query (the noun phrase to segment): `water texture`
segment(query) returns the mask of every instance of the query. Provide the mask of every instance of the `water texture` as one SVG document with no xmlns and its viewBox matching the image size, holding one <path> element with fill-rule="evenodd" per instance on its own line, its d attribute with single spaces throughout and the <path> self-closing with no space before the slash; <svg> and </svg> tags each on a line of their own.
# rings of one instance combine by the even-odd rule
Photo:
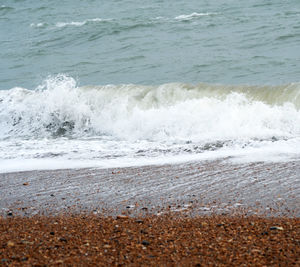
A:
<svg viewBox="0 0 300 267">
<path fill-rule="evenodd" d="M 300 151 L 300 4 L 299 0 L 285 1 L 181 1 L 66 1 L 0 0 L 0 172 L 35 169 L 77 167 L 109 167 L 167 163 L 222 158 L 237 161 L 275 161 L 298 160 Z"/>
<path fill-rule="evenodd" d="M 240 1 L 236 0 L 200 1 L 134 1 L 130 0 L 120 1 L 81 1 L 55 0 L 45 1 L 0 0 L 0 89 L 9 89 L 16 86 L 34 89 L 49 75 L 65 73 L 80 81 L 80 85 L 135 84 L 155 85 L 173 82 L 197 83 L 202 82 L 228 84 L 281 84 L 299 81 L 300 39 L 300 4 L 298 0 L 282 1 Z"/>
</svg>

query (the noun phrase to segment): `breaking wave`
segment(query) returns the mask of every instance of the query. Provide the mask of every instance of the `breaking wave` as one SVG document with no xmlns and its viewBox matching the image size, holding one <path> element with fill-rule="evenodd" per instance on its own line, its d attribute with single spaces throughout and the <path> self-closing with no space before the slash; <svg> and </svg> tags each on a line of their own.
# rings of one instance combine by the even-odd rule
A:
<svg viewBox="0 0 300 267">
<path fill-rule="evenodd" d="M 34 90 L 15 88 L 0 91 L 0 138 L 26 137 L 28 138 L 66 136 L 76 137 L 91 136 L 108 136 L 121 140 L 143 140 L 176 142 L 183 141 L 210 142 L 232 140 L 265 139 L 279 139 L 300 136 L 300 84 L 296 83 L 278 86 L 240 86 L 201 84 L 193 85 L 178 83 L 165 84 L 157 86 L 146 86 L 130 84 L 120 85 L 88 86 L 77 87 L 75 79 L 62 75 L 44 80 L 44 83 Z"/>
</svg>

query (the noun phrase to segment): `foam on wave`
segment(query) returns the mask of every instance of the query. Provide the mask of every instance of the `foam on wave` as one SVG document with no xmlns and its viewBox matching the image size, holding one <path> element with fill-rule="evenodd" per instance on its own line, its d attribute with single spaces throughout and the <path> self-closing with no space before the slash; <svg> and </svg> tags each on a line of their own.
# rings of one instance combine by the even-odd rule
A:
<svg viewBox="0 0 300 267">
<path fill-rule="evenodd" d="M 177 140 L 245 140 L 253 138 L 287 138 L 300 135 L 300 84 L 292 84 L 272 87 L 211 85 L 207 84 L 190 85 L 186 84 L 164 84 L 159 86 L 119 85 L 77 87 L 75 79 L 62 75 L 48 79 L 35 90 L 29 90 L 22 88 L 15 88 L 5 91 L 0 91 L 0 136 L 4 138 L 15 136 L 24 136 L 31 137 L 71 135 L 76 136 L 110 136 L 124 140 L 151 140 L 156 141 Z"/>
<path fill-rule="evenodd" d="M 185 21 L 194 19 L 195 18 L 205 16 L 215 15 L 217 13 L 200 13 L 194 12 L 190 14 L 186 14 L 180 15 L 175 17 L 175 20 Z"/>
<path fill-rule="evenodd" d="M 90 22 L 106 22 L 111 20 L 109 19 L 96 18 L 92 19 L 89 19 L 82 21 L 63 22 L 58 22 L 54 25 L 59 28 L 60 28 L 68 26 L 75 26 L 79 27 L 84 25 Z"/>
<path fill-rule="evenodd" d="M 148 21 L 144 21 L 140 22 L 134 26 L 141 25 L 147 25 L 157 21 L 174 22 L 174 20 L 178 22 L 178 21 L 182 21 L 182 22 L 191 20 L 199 17 L 206 16 L 216 15 L 218 13 L 202 13 L 192 12 L 194 13 L 180 15 L 173 18 L 161 17 L 161 16 L 153 18 Z M 92 22 L 108 22 L 114 20 L 112 19 L 95 18 L 91 19 L 88 19 L 81 21 L 59 22 L 55 23 L 54 27 L 61 28 L 62 28 L 70 26 L 80 27 Z M 40 22 L 42 23 L 31 23 L 30 26 L 38 28 L 43 27 L 49 25 L 49 24 L 45 22 Z M 122 26 L 122 23 L 120 23 L 120 26 Z"/>
</svg>

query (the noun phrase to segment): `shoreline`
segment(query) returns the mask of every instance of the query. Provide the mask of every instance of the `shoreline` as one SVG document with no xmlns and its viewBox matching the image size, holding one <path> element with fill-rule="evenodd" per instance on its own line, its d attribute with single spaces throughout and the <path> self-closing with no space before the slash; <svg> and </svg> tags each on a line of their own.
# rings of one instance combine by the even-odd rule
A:
<svg viewBox="0 0 300 267">
<path fill-rule="evenodd" d="M 192 216 L 215 214 L 231 215 L 238 214 L 250 215 L 300 217 L 300 186 L 299 182 L 300 161 L 273 163 L 255 163 L 233 164 L 229 163 L 224 160 L 193 162 L 179 164 L 105 169 L 76 169 L 41 171 L 34 171 L 0 174 L 0 216 L 6 216 L 10 211 L 14 215 L 24 216 L 45 215 L 57 215 L 63 213 L 70 213 L 79 214 L 83 212 L 96 214 L 117 215 L 123 212 L 133 216 L 182 211 Z"/>
</svg>

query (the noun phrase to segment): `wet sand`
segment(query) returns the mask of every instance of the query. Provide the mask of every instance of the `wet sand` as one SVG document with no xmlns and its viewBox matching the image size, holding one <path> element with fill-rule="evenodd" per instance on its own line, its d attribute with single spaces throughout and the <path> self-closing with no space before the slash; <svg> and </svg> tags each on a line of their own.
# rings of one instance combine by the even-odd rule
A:
<svg viewBox="0 0 300 267">
<path fill-rule="evenodd" d="M 251 214 L 270 216 L 300 216 L 300 161 L 277 163 L 259 163 L 231 164 L 224 160 L 217 161 L 196 162 L 172 165 L 153 166 L 107 169 L 84 169 L 20 172 L 16 173 L 0 174 L 0 215 L 5 216 L 10 212 L 14 215 L 30 216 L 38 214 L 49 215 L 55 215 L 65 212 L 80 213 L 84 211 L 109 215 L 116 215 L 122 212 L 133 215 L 155 214 L 172 211 L 184 211 L 192 215 L 205 215 L 213 213 L 232 215 L 241 212 Z"/>
</svg>

